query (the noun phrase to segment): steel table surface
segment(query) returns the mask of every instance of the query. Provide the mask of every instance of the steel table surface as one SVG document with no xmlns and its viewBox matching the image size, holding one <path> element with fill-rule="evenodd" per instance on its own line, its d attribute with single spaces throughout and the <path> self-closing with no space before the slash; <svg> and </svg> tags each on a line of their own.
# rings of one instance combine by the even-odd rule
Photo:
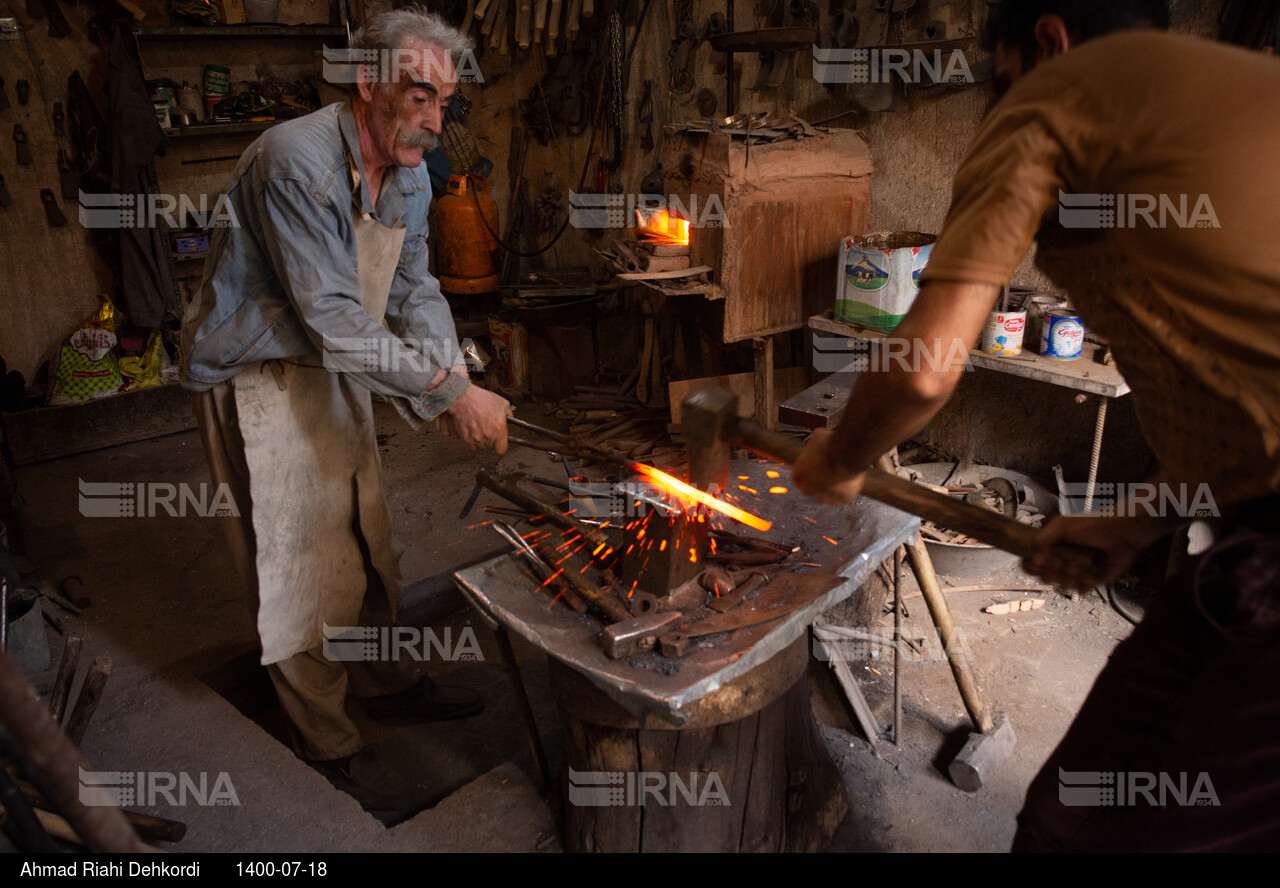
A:
<svg viewBox="0 0 1280 888">
<path fill-rule="evenodd" d="M 736 631 L 731 649 L 705 639 L 691 645 L 683 659 L 668 659 L 653 651 L 615 661 L 605 655 L 599 641 L 603 625 L 592 616 L 577 613 L 561 603 L 549 607 L 550 598 L 514 553 L 497 557 L 455 573 L 455 579 L 467 599 L 482 612 L 582 675 L 634 716 L 650 710 L 677 727 L 688 718 L 681 710 L 774 656 L 796 640 L 820 613 L 851 595 L 897 547 L 915 537 L 920 519 L 864 497 L 839 508 L 818 504 L 791 488 L 789 467 L 763 460 L 734 460 L 730 485 L 737 505 L 773 521 L 772 529 L 761 534 L 727 519 L 712 524 L 734 532 L 804 546 L 809 561 L 821 565 L 804 570 L 838 576 L 843 580 L 812 602 L 768 624 Z M 788 487 L 788 493 L 767 494 L 770 487 Z M 780 477 L 766 477 L 771 470 Z"/>
</svg>

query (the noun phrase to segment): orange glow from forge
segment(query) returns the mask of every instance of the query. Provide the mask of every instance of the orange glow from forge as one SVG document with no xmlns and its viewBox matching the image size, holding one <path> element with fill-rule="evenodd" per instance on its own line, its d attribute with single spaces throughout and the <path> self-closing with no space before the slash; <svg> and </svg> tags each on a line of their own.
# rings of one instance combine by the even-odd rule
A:
<svg viewBox="0 0 1280 888">
<path fill-rule="evenodd" d="M 638 207 L 636 213 L 639 226 L 635 231 L 637 239 L 653 243 L 679 245 L 688 245 L 690 241 L 690 224 L 688 220 L 673 216 L 667 210 L 649 211 L 642 212 Z"/>
<path fill-rule="evenodd" d="M 761 531 L 768 531 L 773 523 L 715 498 L 653 467 L 638 463 L 631 467 L 637 472 L 648 478 L 667 491 L 679 497 L 699 503 L 722 513 L 748 526 Z"/>
</svg>

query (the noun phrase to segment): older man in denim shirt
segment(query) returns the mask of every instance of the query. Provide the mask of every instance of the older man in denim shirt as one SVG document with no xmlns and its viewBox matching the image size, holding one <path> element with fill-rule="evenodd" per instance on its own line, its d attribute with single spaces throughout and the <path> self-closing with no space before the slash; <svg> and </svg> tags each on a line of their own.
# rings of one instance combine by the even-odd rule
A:
<svg viewBox="0 0 1280 888">
<path fill-rule="evenodd" d="M 394 67 L 362 66 L 350 105 L 336 104 L 270 129 L 244 153 L 228 185 L 227 205 L 234 222 L 216 232 L 200 290 L 189 308 L 183 330 L 186 385 L 195 391 L 202 436 L 215 480 L 230 484 L 241 516 L 230 533 L 233 554 L 254 598 L 263 659 L 292 726 L 295 749 L 337 784 L 375 805 L 388 797 L 361 776 L 374 757 L 343 709 L 347 686 L 368 699 L 370 715 L 430 719 L 466 717 L 484 706 L 476 694 L 415 678 L 401 662 L 362 662 L 364 650 L 339 634 L 343 628 L 392 625 L 400 589 L 398 556 L 382 491 L 369 391 L 388 398 L 411 425 L 432 419 L 472 447 L 505 451 L 508 402 L 468 381 L 449 308 L 428 268 L 427 219 L 431 194 L 422 153 L 435 147 L 455 87 L 457 57 L 470 50 L 470 40 L 433 15 L 412 7 L 376 17 L 352 40 L 355 47 L 390 52 Z"/>
</svg>

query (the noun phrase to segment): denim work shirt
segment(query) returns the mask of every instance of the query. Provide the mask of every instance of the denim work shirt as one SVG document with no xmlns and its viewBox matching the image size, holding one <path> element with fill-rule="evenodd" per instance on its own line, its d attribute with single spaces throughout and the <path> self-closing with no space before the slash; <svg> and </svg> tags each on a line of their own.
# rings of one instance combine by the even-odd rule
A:
<svg viewBox="0 0 1280 888">
<path fill-rule="evenodd" d="M 465 374 L 450 372 L 435 389 L 428 389 L 438 372 L 463 363 L 450 309 L 428 267 L 428 211 L 432 197 L 425 165 L 388 168 L 376 211 L 364 186 L 354 190 L 346 158 L 349 151 L 362 183 L 367 181 L 352 110 L 339 102 L 270 129 L 248 148 L 234 169 L 224 205 L 224 225 L 215 229 L 200 288 L 186 312 L 183 329 L 184 386 L 203 391 L 234 376 L 250 364 L 273 359 L 291 359 L 346 370 L 365 387 L 390 399 L 406 420 L 433 419 L 454 403 L 470 383 Z M 361 300 L 352 206 L 390 228 L 403 220 L 406 234 L 384 316 L 385 325 L 368 317 Z"/>
</svg>

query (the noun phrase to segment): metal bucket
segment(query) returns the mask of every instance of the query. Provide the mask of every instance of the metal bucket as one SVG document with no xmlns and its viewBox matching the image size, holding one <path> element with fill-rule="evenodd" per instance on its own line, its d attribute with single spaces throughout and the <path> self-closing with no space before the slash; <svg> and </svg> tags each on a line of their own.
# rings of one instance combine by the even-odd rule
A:
<svg viewBox="0 0 1280 888">
<path fill-rule="evenodd" d="M 1017 565 L 1021 558 L 986 544 L 972 545 L 948 543 L 925 538 L 925 543 L 936 572 L 940 575 L 964 579 L 983 578 Z M 1059 499 L 1049 489 L 1029 476 L 1022 473 L 993 466 L 974 466 L 972 475 L 964 479 L 965 482 L 979 483 L 977 478 L 1002 477 L 1025 489 L 1037 509 L 1048 518 L 1059 514 Z M 919 473 L 922 480 L 932 484 L 941 484 L 952 471 L 954 463 L 925 463 L 905 467 Z M 960 483 L 960 479 L 952 477 L 951 484 Z"/>
</svg>

